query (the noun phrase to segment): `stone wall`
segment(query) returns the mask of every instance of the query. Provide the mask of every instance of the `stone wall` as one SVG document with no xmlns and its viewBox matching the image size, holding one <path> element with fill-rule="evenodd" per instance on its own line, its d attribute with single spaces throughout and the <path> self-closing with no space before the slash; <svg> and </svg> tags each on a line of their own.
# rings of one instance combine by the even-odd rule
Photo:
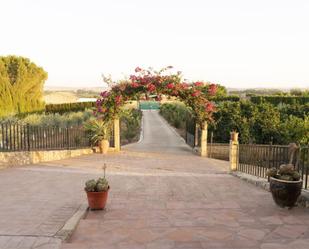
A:
<svg viewBox="0 0 309 249">
<path fill-rule="evenodd" d="M 0 169 L 10 167 L 29 164 L 33 164 L 41 162 L 45 162 L 50 161 L 64 159 L 78 156 L 90 154 L 94 153 L 92 148 L 86 148 L 85 149 L 65 150 L 54 150 L 44 151 L 40 151 L 12 152 L 0 152 Z"/>
</svg>

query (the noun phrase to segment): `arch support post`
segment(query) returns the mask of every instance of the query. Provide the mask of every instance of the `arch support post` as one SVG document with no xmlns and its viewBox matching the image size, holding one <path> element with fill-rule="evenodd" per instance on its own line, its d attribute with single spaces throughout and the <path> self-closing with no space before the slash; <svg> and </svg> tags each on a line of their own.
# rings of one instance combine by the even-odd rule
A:
<svg viewBox="0 0 309 249">
<path fill-rule="evenodd" d="M 200 156 L 205 157 L 207 157 L 207 138 L 208 126 L 207 122 L 204 122 L 204 123 L 201 128 L 201 145 Z"/>
<path fill-rule="evenodd" d="M 236 171 L 237 169 L 239 157 L 239 148 L 238 133 L 236 132 L 232 132 L 231 135 L 229 151 L 229 155 L 230 169 L 232 171 Z"/>
<path fill-rule="evenodd" d="M 114 125 L 113 123 L 114 129 L 114 146 L 115 150 L 113 151 L 118 152 L 120 151 L 120 123 L 119 118 L 115 118 L 114 121 Z"/>
</svg>

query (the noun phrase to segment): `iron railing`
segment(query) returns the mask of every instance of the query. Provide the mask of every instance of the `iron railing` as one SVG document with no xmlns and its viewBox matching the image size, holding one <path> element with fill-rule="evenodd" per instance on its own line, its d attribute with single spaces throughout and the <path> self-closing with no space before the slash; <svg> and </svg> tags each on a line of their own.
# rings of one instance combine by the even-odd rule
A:
<svg viewBox="0 0 309 249">
<path fill-rule="evenodd" d="M 289 159 L 288 156 L 288 146 L 274 145 L 267 145 L 245 144 L 240 144 L 238 147 L 239 151 L 238 152 L 238 170 L 242 172 L 260 177 L 266 178 L 266 173 L 268 169 L 273 167 L 278 168 L 282 164 L 287 163 Z"/>
<path fill-rule="evenodd" d="M 267 178 L 266 173 L 269 168 L 279 168 L 280 165 L 289 163 L 289 146 L 281 145 L 266 145 L 244 144 L 240 144 L 238 147 L 238 163 L 237 170 L 245 173 L 264 178 Z M 303 187 L 308 190 L 309 166 L 309 146 L 302 146 L 297 152 L 292 163 L 294 164 L 295 168 L 300 172 L 303 182 Z"/>
<path fill-rule="evenodd" d="M 196 123 L 194 119 L 189 119 L 187 120 L 186 121 L 186 130 L 185 139 L 187 144 L 193 148 L 196 146 Z"/>
<path fill-rule="evenodd" d="M 229 144 L 227 143 L 208 143 L 207 146 L 207 155 L 210 159 L 211 158 L 222 160 L 229 161 Z"/>
<path fill-rule="evenodd" d="M 296 166 L 302 177 L 303 182 L 303 186 L 305 189 L 309 189 L 309 150 L 309 146 L 301 146 L 299 152 L 298 151 L 298 156 L 296 159 Z"/>
<path fill-rule="evenodd" d="M 90 142 L 88 136 L 83 128 L 79 127 L 64 127 L 66 128 L 43 126 L 33 126 L 28 124 L 24 125 L 25 124 L 2 123 L 0 126 L 0 151 L 25 151 L 42 150 L 65 149 L 70 149 L 88 147 L 90 146 Z"/>
<path fill-rule="evenodd" d="M 42 126 L 38 126 L 26 124 L 6 123 L 0 123 L 0 151 L 4 152 L 21 151 L 48 150 L 73 149 L 91 147 L 92 145 L 89 138 L 89 134 L 85 130 L 84 128 L 79 126 L 63 127 Z M 110 141 L 110 147 L 114 147 L 114 130 L 112 125 L 111 129 L 109 143 Z"/>
</svg>

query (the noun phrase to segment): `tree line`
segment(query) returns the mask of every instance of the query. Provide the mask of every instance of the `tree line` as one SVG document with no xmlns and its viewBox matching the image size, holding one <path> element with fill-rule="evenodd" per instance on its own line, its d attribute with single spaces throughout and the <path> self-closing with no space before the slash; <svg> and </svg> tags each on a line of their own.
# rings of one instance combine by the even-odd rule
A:
<svg viewBox="0 0 309 249">
<path fill-rule="evenodd" d="M 235 131 L 239 132 L 239 138 L 241 143 L 270 144 L 287 144 L 294 142 L 301 144 L 309 144 L 309 103 L 305 104 L 280 104 L 276 106 L 267 102 L 262 102 L 257 104 L 247 100 L 242 100 L 237 102 L 229 101 L 221 101 L 216 103 L 216 111 L 213 115 L 214 122 L 209 124 L 208 128 L 209 141 L 211 136 L 214 142 L 228 143 L 230 138 L 230 132 Z M 162 104 L 160 111 L 163 117 L 167 119 L 171 125 L 184 130 L 186 125 L 186 120 L 191 119 L 192 115 L 190 109 L 181 103 L 174 103 Z"/>
</svg>

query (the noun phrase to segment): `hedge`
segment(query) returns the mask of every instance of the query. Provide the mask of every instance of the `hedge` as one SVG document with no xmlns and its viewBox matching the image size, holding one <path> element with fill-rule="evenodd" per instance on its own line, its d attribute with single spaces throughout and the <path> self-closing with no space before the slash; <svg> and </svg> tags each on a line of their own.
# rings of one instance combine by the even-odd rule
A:
<svg viewBox="0 0 309 249">
<path fill-rule="evenodd" d="M 265 102 L 266 102 L 270 103 L 274 105 L 283 104 L 291 104 L 291 105 L 295 104 L 299 104 L 303 105 L 307 103 L 309 103 L 309 97 L 301 96 L 253 96 L 249 98 L 252 103 L 259 104 Z"/>
<path fill-rule="evenodd" d="M 229 95 L 231 96 L 220 97 L 216 97 L 211 100 L 215 102 L 229 101 L 236 102 L 240 101 L 240 97 L 236 95 Z"/>
<path fill-rule="evenodd" d="M 73 111 L 73 112 L 82 111 L 86 109 L 92 108 L 96 106 L 96 102 L 90 101 L 92 102 L 80 102 L 72 103 L 54 104 L 47 104 L 45 107 L 45 112 L 48 113 L 60 113 L 60 114 Z"/>
</svg>

